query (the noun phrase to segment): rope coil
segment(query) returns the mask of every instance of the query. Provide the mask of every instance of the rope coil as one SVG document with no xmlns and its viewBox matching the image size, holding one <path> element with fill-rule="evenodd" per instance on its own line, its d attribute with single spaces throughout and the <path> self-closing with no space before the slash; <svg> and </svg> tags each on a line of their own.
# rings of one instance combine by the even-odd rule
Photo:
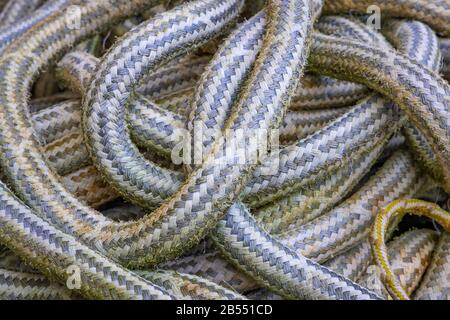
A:
<svg viewBox="0 0 450 320">
<path fill-rule="evenodd" d="M 448 239 L 427 229 L 407 232 L 389 243 L 391 263 L 406 273 L 393 272 L 383 243 L 395 234 L 395 227 L 403 223 L 398 211 L 422 211 L 403 198 L 417 196 L 435 186 L 450 191 L 450 86 L 447 80 L 449 42 L 450 28 L 450 3 L 446 0 L 422 1 L 368 1 L 279 0 L 257 1 L 231 0 L 160 1 L 126 0 L 62 0 L 36 1 L 8 1 L 0 11 L 0 77 L 0 244 L 7 248 L 0 256 L 0 298 L 10 299 L 244 299 L 254 297 L 301 299 L 383 299 L 415 297 L 435 297 L 439 278 L 444 277 Z M 377 5 L 384 19 L 379 32 L 366 24 L 367 7 Z M 68 269 L 80 275 L 75 288 L 68 284 L 73 280 Z M 210 275 L 215 266 L 224 272 L 223 277 Z M 394 219 L 389 226 L 379 221 L 387 216 Z M 421 256 L 406 264 L 402 258 Z M 434 205 L 430 213 L 444 212 Z M 432 205 L 415 201 L 420 208 Z M 381 269 L 370 265 L 372 259 Z"/>
</svg>

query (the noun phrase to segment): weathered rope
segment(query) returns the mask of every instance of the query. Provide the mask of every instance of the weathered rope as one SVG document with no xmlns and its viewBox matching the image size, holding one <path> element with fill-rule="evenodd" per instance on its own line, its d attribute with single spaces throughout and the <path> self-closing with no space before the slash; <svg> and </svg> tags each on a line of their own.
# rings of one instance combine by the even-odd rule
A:
<svg viewBox="0 0 450 320">
<path fill-rule="evenodd" d="M 422 280 L 417 290 L 413 294 L 413 299 L 420 300 L 446 300 L 450 299 L 450 285 L 447 280 L 449 276 L 450 256 L 450 237 L 448 232 L 442 233 L 438 243 L 435 248 L 431 261 L 425 275 Z"/>
<path fill-rule="evenodd" d="M 0 297 L 8 299 L 245 299 L 241 294 L 260 287 L 287 299 L 315 299 L 448 298 L 448 287 L 443 279 L 448 276 L 448 239 L 445 232 L 436 245 L 436 232 L 421 229 L 408 232 L 390 242 L 389 258 L 384 245 L 409 209 L 432 215 L 448 229 L 448 217 L 436 205 L 399 198 L 433 195 L 423 193 L 438 185 L 449 192 L 450 148 L 448 61 L 450 26 L 450 4 L 445 0 L 426 1 L 274 0 L 249 2 L 242 0 L 148 1 L 21 0 L 0 2 L 0 196 L 0 243 L 9 249 L 0 253 Z M 384 18 L 380 33 L 368 26 L 366 12 L 368 5 L 379 7 Z M 79 270 L 80 285 L 71 290 L 69 268 Z M 376 212 L 392 201 L 392 205 L 376 217 Z M 368 241 L 371 225 L 375 221 L 371 236 L 373 255 Z M 71 25 L 74 13 L 78 14 L 76 26 Z"/>
<path fill-rule="evenodd" d="M 374 254 L 375 262 L 379 265 L 382 272 L 382 279 L 394 299 L 409 299 L 409 296 L 397 277 L 393 272 L 388 259 L 388 254 L 386 250 L 384 242 L 386 230 L 391 220 L 397 216 L 409 213 L 425 216 L 435 220 L 443 226 L 446 232 L 450 231 L 450 214 L 435 204 L 419 200 L 412 199 L 406 200 L 401 199 L 393 202 L 380 211 L 375 220 L 370 236 L 372 247 Z"/>
<path fill-rule="evenodd" d="M 409 292 L 413 292 L 417 287 L 430 262 L 430 258 L 437 242 L 438 236 L 435 231 L 427 229 L 415 229 L 407 232 L 387 243 L 387 248 L 389 252 L 390 261 L 393 266 L 395 274 L 399 276 L 403 284 L 407 287 Z M 372 268 L 361 271 L 361 275 L 354 279 L 358 283 L 371 289 L 388 299 L 390 298 L 382 284 L 380 277 L 375 273 L 379 270 Z M 353 261 L 348 253 L 336 257 L 335 261 L 339 260 L 339 263 L 326 263 L 325 265 L 339 273 L 344 270 L 349 270 L 360 264 Z M 270 291 L 262 289 L 251 293 L 248 297 L 252 299 L 281 299 L 279 295 L 275 295 Z M 203 267 L 197 274 L 207 277 L 202 270 L 207 270 L 207 266 L 201 260 L 197 263 Z M 371 257 L 368 253 L 365 258 L 368 260 L 367 264 L 371 264 Z M 191 263 L 190 267 L 196 269 L 199 267 Z M 184 270 L 185 266 L 181 264 L 179 269 Z M 350 277 L 353 273 L 346 273 Z M 172 264 L 172 268 L 178 265 Z"/>
<path fill-rule="evenodd" d="M 390 264 L 395 275 L 399 280 L 399 282 L 410 296 L 418 286 L 430 262 L 433 251 L 438 239 L 438 235 L 436 231 L 425 229 L 412 230 L 403 234 L 399 237 L 391 241 L 387 245 L 387 250 Z M 383 284 L 381 274 L 376 274 L 380 270 L 375 266 L 370 266 L 358 281 L 358 283 L 379 293 L 387 299 L 392 299 Z M 376 290 L 373 289 L 376 285 Z"/>
</svg>

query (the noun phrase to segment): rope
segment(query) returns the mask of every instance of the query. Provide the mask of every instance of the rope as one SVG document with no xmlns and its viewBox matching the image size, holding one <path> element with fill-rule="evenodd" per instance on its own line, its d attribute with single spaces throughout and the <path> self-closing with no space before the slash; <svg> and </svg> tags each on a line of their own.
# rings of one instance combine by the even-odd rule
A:
<svg viewBox="0 0 450 320">
<path fill-rule="evenodd" d="M 249 3 L 243 0 L 148 1 L 100 0 L 0 1 L 0 244 L 9 248 L 0 255 L 0 297 L 7 299 L 245 299 L 244 293 L 260 288 L 270 290 L 253 295 L 294 299 L 373 299 L 446 297 L 445 286 L 448 239 L 428 230 L 409 231 L 390 242 L 389 261 L 385 244 L 407 211 L 433 216 L 447 228 L 447 215 L 438 206 L 414 200 L 396 200 L 416 196 L 433 184 L 450 191 L 450 140 L 448 62 L 450 27 L 450 4 L 445 0 L 424 1 L 272 0 Z M 377 5 L 383 17 L 380 33 L 367 25 L 367 7 Z M 71 289 L 69 268 L 79 274 L 79 286 Z M 201 253 L 201 241 L 209 250 Z M 219 276 L 213 265 L 224 272 Z"/>
</svg>

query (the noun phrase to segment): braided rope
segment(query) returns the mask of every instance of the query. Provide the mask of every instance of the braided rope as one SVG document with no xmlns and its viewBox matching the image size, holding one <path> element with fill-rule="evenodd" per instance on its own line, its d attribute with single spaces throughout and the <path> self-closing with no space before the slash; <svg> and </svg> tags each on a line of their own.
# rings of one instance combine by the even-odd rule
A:
<svg viewBox="0 0 450 320">
<path fill-rule="evenodd" d="M 412 213 L 416 215 L 423 215 L 435 220 L 442 225 L 448 233 L 450 226 L 450 214 L 435 204 L 413 199 L 407 200 L 400 199 L 393 202 L 380 211 L 376 218 L 370 234 L 370 238 L 375 261 L 380 267 L 382 272 L 382 279 L 393 298 L 400 299 L 409 299 L 409 296 L 405 289 L 402 285 L 400 281 L 394 273 L 388 259 L 388 254 L 384 244 L 385 232 L 391 220 L 396 216 L 403 215 L 407 213 Z"/>
<path fill-rule="evenodd" d="M 170 153 L 170 149 L 165 148 L 172 147 L 180 140 L 184 133 L 181 129 L 182 126 L 181 121 L 177 121 L 177 116 L 173 115 L 168 116 L 169 114 L 165 112 L 163 113 L 160 109 L 153 105 L 148 103 L 146 107 L 141 103 L 131 105 L 135 105 L 131 109 L 139 111 L 130 116 L 131 124 L 130 129 L 133 137 L 146 142 L 148 146 L 153 147 L 158 151 L 166 154 Z M 206 122 L 215 124 L 216 128 L 220 128 L 221 121 L 216 117 Z M 242 57 L 233 58 L 232 54 L 224 56 L 222 60 L 226 62 L 235 59 L 239 61 Z M 237 90 L 237 86 L 233 86 L 228 83 L 227 85 L 229 89 Z M 207 95 L 202 95 L 200 91 L 199 98 L 207 100 Z M 287 121 L 294 116 L 288 113 L 285 119 Z M 216 63 L 218 65 L 222 64 L 220 57 Z M 284 171 L 288 169 L 282 166 L 279 171 Z M 237 31 L 237 38 L 241 35 L 242 31 Z M 217 108 L 218 110 L 227 109 L 222 104 L 222 108 Z M 211 133 L 215 129 L 212 127 L 208 129 Z M 176 181 L 171 181 L 170 184 L 176 184 Z M 224 101 L 217 100 L 220 105 Z M 245 64 L 239 68 L 246 68 Z M 142 121 L 143 117 L 149 120 Z M 243 74 L 242 70 L 237 74 Z M 166 141 L 163 145 L 159 143 Z M 235 37 L 230 37 L 235 41 Z M 335 131 L 339 132 L 338 127 Z M 217 70 L 217 67 L 211 69 Z M 211 114 L 217 114 L 216 111 Z M 137 133 L 133 133 L 136 129 Z M 226 81 L 226 78 L 221 81 Z M 249 28 L 242 28 L 246 30 Z M 237 50 L 240 55 L 242 54 Z M 294 153 L 296 150 L 292 150 Z"/>
<path fill-rule="evenodd" d="M 0 269 L 0 299 L 5 300 L 65 300 L 72 299 L 71 293 L 63 287 L 57 284 L 51 283 L 49 281 L 45 276 L 41 275 L 23 273 Z"/>
<path fill-rule="evenodd" d="M 450 286 L 448 281 L 449 275 L 450 258 L 449 233 L 445 231 L 441 236 L 433 254 L 433 256 L 425 275 L 418 289 L 413 294 L 413 298 L 417 300 L 448 300 L 450 296 Z"/>
<path fill-rule="evenodd" d="M 194 275 L 180 273 L 175 271 L 168 271 L 160 270 L 152 272 L 139 271 L 138 274 L 154 283 L 163 287 L 175 296 L 180 297 L 180 299 L 209 300 L 246 300 L 246 298 L 233 291 L 222 287 L 206 279 L 201 278 Z"/>
<path fill-rule="evenodd" d="M 8 299 L 78 299 L 79 297 L 72 291 L 56 283 L 50 281 L 30 267 L 26 265 L 15 255 L 9 251 L 5 251 L 1 257 L 0 270 L 0 297 Z M 245 298 L 236 293 L 221 287 L 205 279 L 190 275 L 168 270 L 169 271 L 142 271 L 138 272 L 139 275 L 164 289 L 178 299 L 209 299 L 243 299 Z M 10 285 L 15 282 L 17 285 Z"/>
<path fill-rule="evenodd" d="M 373 218 L 373 214 L 369 214 L 367 208 L 362 209 L 360 203 L 351 204 L 353 200 L 349 199 L 348 204 L 344 203 L 340 209 L 338 208 L 312 222 L 297 229 L 294 229 L 282 235 L 283 242 L 291 247 L 298 249 L 304 254 L 315 257 L 321 261 L 327 260 L 331 256 L 343 249 L 339 244 L 339 241 L 343 241 L 341 244 L 345 248 L 359 241 L 358 230 L 365 230 L 365 234 L 360 236 L 365 237 L 368 231 L 368 224 L 363 224 L 358 227 L 359 222 L 355 222 Z M 409 31 L 422 27 L 419 23 L 400 22 L 394 27 L 390 28 L 398 33 L 389 37 L 404 47 L 403 50 L 407 51 L 411 43 L 419 44 L 428 43 L 425 40 L 431 39 L 430 43 L 437 49 L 437 40 L 430 31 L 425 37 L 418 33 L 411 33 L 410 37 L 403 37 L 401 42 L 399 36 L 404 34 Z M 440 52 L 436 49 L 434 55 L 429 56 L 429 51 L 420 50 L 412 51 L 411 57 L 425 63 L 431 60 L 433 65 Z M 368 193 L 370 200 L 366 201 L 376 206 L 377 197 L 382 200 L 372 192 L 363 188 L 354 197 L 360 201 L 364 198 L 361 194 Z M 346 243 L 345 236 L 341 237 L 339 233 L 344 236 L 347 222 L 354 227 L 349 228 L 351 234 L 348 238 L 355 242 Z M 326 242 L 328 237 L 331 239 L 332 243 Z M 381 197 L 385 197 L 385 194 L 380 193 Z M 355 209 L 350 209 L 353 205 L 355 205 Z M 425 26 L 425 31 L 429 31 Z M 352 215 L 353 210 L 356 215 Z M 362 214 L 367 211 L 367 215 Z M 380 190 L 385 189 L 381 186 Z"/>
<path fill-rule="evenodd" d="M 158 267 L 164 269 L 171 269 L 182 273 L 193 274 L 211 281 L 218 284 L 232 289 L 238 292 L 246 292 L 259 287 L 253 280 L 240 272 L 229 262 L 222 257 L 219 252 L 215 251 L 215 252 L 195 254 L 159 265 Z"/>
<path fill-rule="evenodd" d="M 81 280 L 78 291 L 87 297 L 109 299 L 126 299 L 170 299 L 171 296 L 158 287 L 146 281 L 127 270 L 118 266 L 98 253 L 85 247 L 72 237 L 58 230 L 42 219 L 38 217 L 12 194 L 4 184 L 0 182 L 0 241 L 11 249 L 18 255 L 29 262 L 33 266 L 51 278 L 66 284 L 68 279 L 67 267 L 74 266 L 79 268 Z"/>
<path fill-rule="evenodd" d="M 377 295 L 309 259 L 296 253 L 273 238 L 258 226 L 256 222 L 243 205 L 235 204 L 229 211 L 226 218 L 220 222 L 215 233 L 211 235 L 224 255 L 260 284 L 287 298 L 300 299 L 304 298 L 311 299 L 380 299 Z"/>
<path fill-rule="evenodd" d="M 450 35 L 450 6 L 447 0 L 436 0 L 432 1 L 422 0 L 399 0 L 395 1 L 385 0 L 339 0 L 325 2 L 324 13 L 332 14 L 352 12 L 366 13 L 368 7 L 376 4 L 384 14 L 391 16 L 403 17 L 421 21 L 431 26 L 431 27 L 444 35 Z"/>
<path fill-rule="evenodd" d="M 336 39 L 329 36 L 317 35 L 312 47 L 311 63 L 314 67 L 322 70 L 323 72 L 350 78 L 356 81 L 364 83 L 385 95 L 400 106 L 421 131 L 433 149 L 442 168 L 444 177 L 443 186 L 447 189 L 449 167 L 446 163 L 450 158 L 448 153 L 448 123 L 449 106 L 447 97 L 450 92 L 449 84 L 436 74 L 417 63 L 388 49 L 379 49 L 363 44 L 341 39 Z M 336 62 L 334 58 L 337 54 L 347 57 Z M 355 67 L 360 65 L 364 63 L 365 68 Z"/>
<path fill-rule="evenodd" d="M 411 292 L 417 288 L 422 276 L 430 262 L 430 258 L 438 238 L 436 232 L 426 229 L 412 230 L 387 243 L 390 259 L 394 269 L 395 274 L 400 276 L 403 284 L 408 287 L 408 291 Z M 373 277 L 371 269 L 362 270 L 360 277 L 359 283 L 373 290 L 388 299 L 390 298 L 389 294 L 384 295 L 385 290 L 379 277 Z M 346 270 L 350 270 L 356 265 L 352 259 L 351 252 L 340 255 L 335 258 L 333 263 L 325 263 L 326 266 L 339 273 Z M 265 289 L 260 289 L 246 296 L 252 299 L 259 299 L 268 300 L 281 299 L 281 297 Z M 371 261 L 371 254 L 366 254 L 365 258 Z M 354 269 L 350 272 L 347 272 L 348 277 L 351 277 Z M 349 251 L 356 251 L 356 247 Z"/>
<path fill-rule="evenodd" d="M 430 262 L 431 255 L 439 237 L 435 231 L 424 229 L 417 230 L 412 230 L 403 234 L 399 237 L 391 241 L 387 245 L 387 251 L 392 269 L 399 282 L 409 295 L 417 288 Z M 374 275 L 370 272 L 375 266 L 370 266 L 362 277 L 357 282 L 368 288 L 378 287 L 379 291 L 375 290 L 373 291 L 382 293 L 382 296 L 388 299 L 392 299 L 384 286 L 382 280 L 381 273 L 377 267 L 376 268 L 378 275 Z"/>
<path fill-rule="evenodd" d="M 21 1 L 23 0 L 15 1 L 13 0 L 8 3 L 12 5 L 5 7 L 2 13 L 5 17 L 0 19 L 3 23 L 4 20 L 6 25 L 0 26 L 0 52 L 1 54 L 7 45 L 24 34 L 34 26 L 57 12 L 66 10 L 70 2 L 69 0 L 53 0 L 49 1 L 36 11 L 31 13 L 30 10 L 34 6 L 28 7 L 30 1 Z M 8 21 L 12 22 L 27 12 L 31 14 L 25 18 L 25 14 L 22 22 L 11 24 L 13 25 L 8 25 Z M 26 9 L 22 7 L 25 5 Z"/>
<path fill-rule="evenodd" d="M 17 0 L 13 1 L 8 1 L 2 9 L 0 13 L 0 29 L 13 24 L 20 20 L 30 13 L 32 13 L 38 6 L 42 4 L 43 0 Z"/>
<path fill-rule="evenodd" d="M 316 23 L 316 33 L 312 27 L 322 11 L 323 0 L 271 0 L 244 7 L 244 0 L 220 0 L 172 1 L 153 8 L 160 1 L 85 0 L 19 1 L 4 5 L 0 15 L 8 15 L 0 29 L 0 154 L 1 175 L 0 190 L 0 242 L 14 253 L 0 255 L 0 267 L 17 266 L 0 270 L 0 296 L 12 299 L 94 298 L 113 299 L 244 299 L 241 295 L 197 276 L 148 269 L 184 254 L 206 236 L 235 267 L 223 267 L 244 291 L 263 286 L 286 298 L 333 299 L 376 299 L 411 295 L 426 267 L 433 243 L 431 233 L 401 236 L 411 247 L 399 245 L 390 255 L 417 253 L 412 264 L 401 264 L 395 275 L 383 259 L 380 277 L 368 282 L 370 255 L 368 233 L 376 211 L 394 199 L 416 195 L 430 180 L 419 171 L 406 150 L 392 152 L 399 128 L 423 168 L 448 191 L 450 172 L 448 104 L 449 86 L 437 73 L 446 74 L 446 40 L 435 35 L 450 36 L 448 1 L 374 1 L 387 15 L 412 18 L 418 21 L 388 19 L 379 34 L 354 17 L 326 16 Z M 445 237 L 441 238 L 417 297 L 431 297 L 430 288 L 443 287 L 436 282 L 445 276 Z M 269 144 L 269 155 L 241 163 L 241 156 L 260 147 L 254 138 L 258 130 L 271 136 L 281 126 L 281 140 L 289 144 L 276 151 L 277 144 Z M 324 1 L 324 13 L 365 12 L 369 3 L 362 1 Z M 138 205 L 124 214 L 115 204 L 103 214 L 92 209 L 119 197 Z M 71 292 L 62 286 L 68 280 L 67 267 L 80 268 L 82 286 Z M 58 91 L 53 64 L 64 55 L 56 74 L 74 94 Z M 81 24 L 75 29 L 67 25 L 74 6 L 81 14 Z M 389 230 L 382 230 L 382 243 L 403 216 L 394 212 L 395 222 Z M 182 144 L 183 163 L 168 161 Z M 387 281 L 389 293 L 372 286 L 380 280 Z M 209 245 L 203 256 L 222 261 Z M 115 23 L 139 12 L 143 13 L 114 28 Z M 125 267 L 144 267 L 150 271 L 132 272 Z M 203 250 L 201 244 L 189 251 L 196 256 Z M 233 27 L 245 10 L 248 19 Z M 237 147 L 231 154 L 225 149 L 228 142 Z M 374 249 L 376 261 L 387 256 Z M 86 53 L 107 52 L 99 59 Z M 102 42 L 100 32 L 113 28 Z M 316 72 L 303 77 L 308 58 L 308 72 Z M 370 88 L 385 96 L 369 94 Z M 30 89 L 36 99 L 29 102 Z M 381 167 L 370 169 L 378 160 Z M 198 124 L 204 131 L 197 135 Z"/>
<path fill-rule="evenodd" d="M 448 80 L 450 77 L 450 40 L 448 39 L 440 39 L 440 48 L 442 52 L 443 58 L 443 64 L 444 64 L 442 72 L 444 77 Z"/>
</svg>

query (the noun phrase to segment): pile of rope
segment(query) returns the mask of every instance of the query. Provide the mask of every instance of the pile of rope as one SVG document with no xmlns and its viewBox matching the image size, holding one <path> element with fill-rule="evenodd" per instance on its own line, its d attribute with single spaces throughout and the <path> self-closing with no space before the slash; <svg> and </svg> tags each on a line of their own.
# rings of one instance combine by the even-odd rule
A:
<svg viewBox="0 0 450 320">
<path fill-rule="evenodd" d="M 450 189 L 450 43 L 450 0 L 190 0 L 0 0 L 0 298 L 10 299 L 450 299 L 450 214 L 445 210 Z"/>
</svg>

